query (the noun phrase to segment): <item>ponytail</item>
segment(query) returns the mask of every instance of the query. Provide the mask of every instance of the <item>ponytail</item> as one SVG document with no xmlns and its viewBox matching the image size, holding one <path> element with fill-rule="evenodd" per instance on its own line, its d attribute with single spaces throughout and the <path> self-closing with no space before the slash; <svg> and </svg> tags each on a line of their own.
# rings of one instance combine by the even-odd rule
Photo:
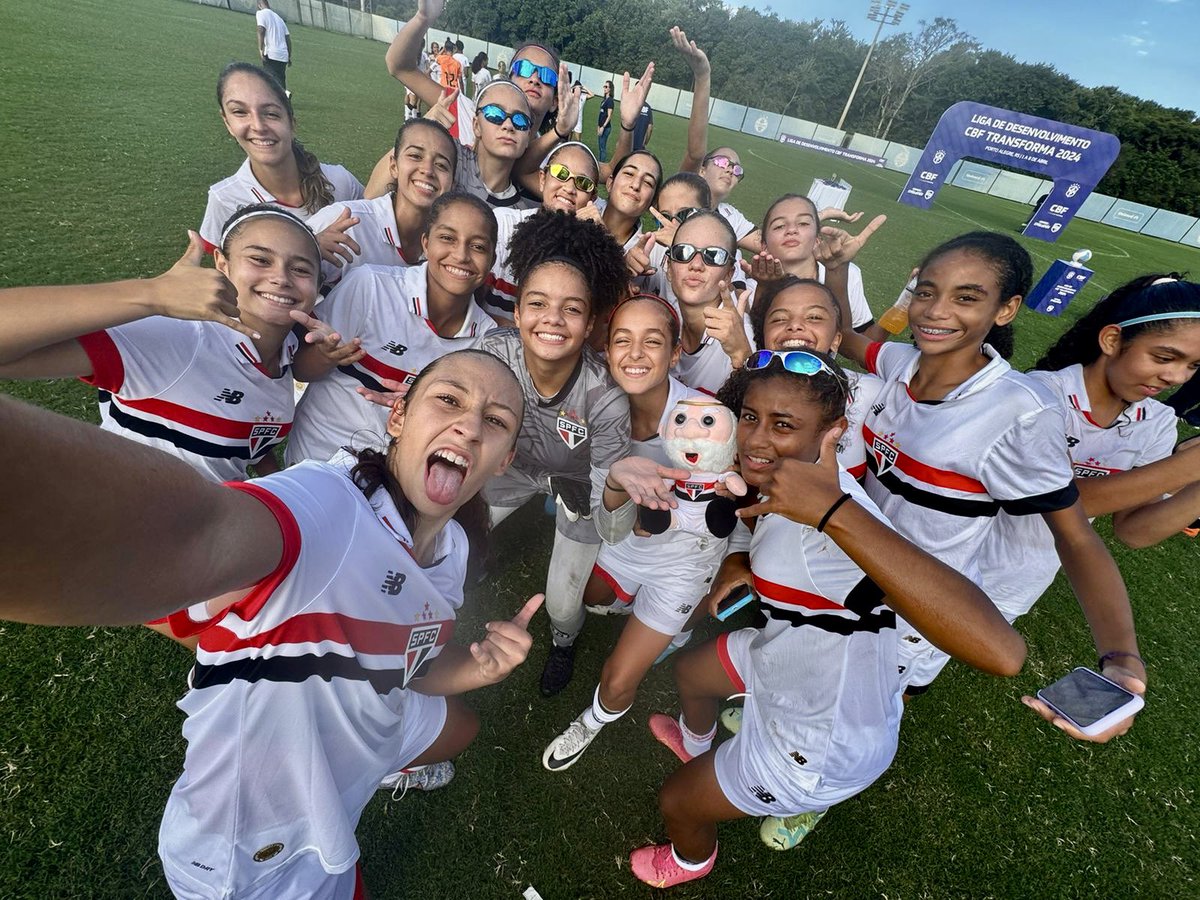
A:
<svg viewBox="0 0 1200 900">
<path fill-rule="evenodd" d="M 333 187 L 322 171 L 319 160 L 311 151 L 307 150 L 299 140 L 294 138 L 292 144 L 292 149 L 299 171 L 301 194 L 305 209 L 310 215 L 334 202 Z"/>
</svg>

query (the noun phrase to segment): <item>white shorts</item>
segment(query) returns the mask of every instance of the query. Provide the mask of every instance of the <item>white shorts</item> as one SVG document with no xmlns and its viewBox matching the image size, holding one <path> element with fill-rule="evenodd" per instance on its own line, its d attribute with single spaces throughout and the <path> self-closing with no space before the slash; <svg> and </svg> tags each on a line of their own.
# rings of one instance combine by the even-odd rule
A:
<svg viewBox="0 0 1200 900">
<path fill-rule="evenodd" d="M 396 769 L 404 768 L 428 749 L 436 740 L 445 726 L 447 714 L 447 702 L 445 697 L 425 695 L 410 689 L 407 693 L 404 704 L 403 712 L 405 723 L 404 731 L 398 752 Z"/>
<path fill-rule="evenodd" d="M 632 613 L 642 624 L 664 635 L 675 636 L 682 630 L 697 604 L 706 594 L 723 557 L 728 543 L 725 539 L 675 532 L 670 540 L 655 540 L 631 535 L 616 544 L 603 544 L 593 571 L 611 587 L 619 600 L 633 602 Z"/>
<path fill-rule="evenodd" d="M 759 632 L 757 628 L 745 628 L 737 631 L 724 633 L 716 639 L 721 664 L 738 691 L 749 694 L 744 707 L 741 727 L 737 734 L 717 748 L 714 760 L 716 778 L 723 793 L 730 803 L 749 816 L 769 816 L 786 817 L 809 812 L 820 812 L 860 792 L 874 782 L 873 778 L 858 786 L 831 789 L 822 785 L 819 773 L 804 771 L 776 749 L 753 700 L 755 686 L 754 671 L 750 659 L 750 645 Z"/>
<path fill-rule="evenodd" d="M 898 642 L 897 659 L 902 690 L 910 696 L 922 693 L 929 688 L 950 660 L 950 656 L 924 638 L 910 625 L 898 616 L 897 621 L 897 638 Z"/>
</svg>

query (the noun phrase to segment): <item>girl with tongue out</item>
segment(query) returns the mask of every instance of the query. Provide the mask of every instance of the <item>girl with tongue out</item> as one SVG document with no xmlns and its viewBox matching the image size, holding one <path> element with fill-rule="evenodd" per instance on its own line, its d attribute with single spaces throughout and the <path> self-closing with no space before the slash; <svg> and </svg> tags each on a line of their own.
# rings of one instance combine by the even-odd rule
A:
<svg viewBox="0 0 1200 900">
<path fill-rule="evenodd" d="M 542 676 L 541 691 L 546 697 L 558 693 L 569 681 L 573 668 L 573 644 L 583 624 L 582 593 L 599 549 L 600 538 L 591 517 L 611 465 L 628 454 L 630 443 L 629 403 L 623 390 L 613 382 L 602 359 L 585 344 L 599 316 L 602 320 L 627 288 L 627 275 L 621 249 L 599 224 L 564 213 L 542 210 L 516 228 L 508 254 L 518 285 L 514 327 L 486 335 L 481 346 L 503 359 L 517 375 L 525 396 L 525 415 L 514 464 L 506 474 L 490 482 L 483 492 L 495 524 L 534 496 L 549 493 L 557 498 L 556 529 L 546 591 L 554 644 Z"/>
<path fill-rule="evenodd" d="M 389 449 L 342 455 L 330 463 L 308 462 L 251 483 L 221 486 L 208 483 L 183 464 L 60 416 L 0 399 L 0 488 L 5 496 L 0 617 L 41 624 L 130 623 L 169 612 L 178 633 L 201 632 L 190 689 L 178 705 L 186 714 L 184 771 L 172 789 L 158 837 L 167 884 L 178 897 L 350 897 L 361 886 L 355 830 L 362 811 L 379 786 L 431 787 L 418 766 L 450 759 L 473 740 L 479 722 L 455 695 L 501 681 L 524 660 L 532 641 L 526 629 L 542 598 L 532 597 L 511 620 L 490 622 L 476 643 L 451 643 L 463 594 L 468 527 L 483 520 L 470 509 L 480 487 L 509 466 L 522 418 L 522 392 L 511 371 L 489 354 L 460 350 L 424 368 L 388 421 Z M 69 570 L 71 580 L 47 578 L 45 572 Z"/>
</svg>

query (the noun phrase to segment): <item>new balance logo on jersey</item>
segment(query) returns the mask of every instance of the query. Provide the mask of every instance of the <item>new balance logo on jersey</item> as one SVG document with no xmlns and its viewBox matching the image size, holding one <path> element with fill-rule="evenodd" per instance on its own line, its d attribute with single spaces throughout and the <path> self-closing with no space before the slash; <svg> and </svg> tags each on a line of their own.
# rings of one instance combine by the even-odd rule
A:
<svg viewBox="0 0 1200 900">
<path fill-rule="evenodd" d="M 894 466 L 898 458 L 898 450 L 881 437 L 877 436 L 873 439 L 870 450 L 876 463 L 876 475 L 883 475 Z"/>
<path fill-rule="evenodd" d="M 232 405 L 237 405 L 244 399 L 244 392 L 236 390 L 225 388 L 213 399 L 219 401 Z"/>
<path fill-rule="evenodd" d="M 401 356 L 409 350 L 406 346 L 394 341 L 384 344 L 383 349 L 392 354 L 397 356 Z"/>
<path fill-rule="evenodd" d="M 412 627 L 405 653 L 405 669 L 401 687 L 406 688 L 412 678 L 416 676 L 421 667 L 438 645 L 438 640 L 442 627 L 442 623 Z"/>
<path fill-rule="evenodd" d="M 406 574 L 389 570 L 380 588 L 381 592 L 391 596 L 396 596 L 400 594 L 406 579 Z"/>
<path fill-rule="evenodd" d="M 762 803 L 773 803 L 777 802 L 777 798 L 761 785 L 753 785 L 749 787 L 751 791 Z"/>
<path fill-rule="evenodd" d="M 558 433 L 569 449 L 574 450 L 588 439 L 588 428 L 584 425 L 570 419 L 563 415 L 559 415 L 556 424 Z"/>
<path fill-rule="evenodd" d="M 690 604 L 681 604 L 675 609 L 676 613 L 681 615 L 685 614 L 690 613 L 694 606 Z"/>
<path fill-rule="evenodd" d="M 794 761 L 800 765 L 807 765 L 808 761 L 806 757 L 805 757 L 797 751 L 792 751 L 789 755 Z"/>
<path fill-rule="evenodd" d="M 1073 448 L 1080 443 L 1080 439 L 1074 437 L 1070 435 L 1066 435 L 1066 439 L 1069 448 Z"/>
<path fill-rule="evenodd" d="M 882 402 L 874 404 L 871 408 L 872 415 L 879 415 L 886 408 L 886 404 Z"/>
</svg>

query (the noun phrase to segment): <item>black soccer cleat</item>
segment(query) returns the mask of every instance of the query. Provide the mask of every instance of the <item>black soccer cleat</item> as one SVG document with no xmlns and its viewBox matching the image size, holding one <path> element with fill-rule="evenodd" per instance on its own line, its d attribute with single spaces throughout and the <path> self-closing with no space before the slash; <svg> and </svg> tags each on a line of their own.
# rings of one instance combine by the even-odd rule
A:
<svg viewBox="0 0 1200 900">
<path fill-rule="evenodd" d="M 573 675 L 574 657 L 574 646 L 552 646 L 540 678 L 540 692 L 545 697 L 551 697 L 562 691 L 569 683 Z"/>
</svg>

